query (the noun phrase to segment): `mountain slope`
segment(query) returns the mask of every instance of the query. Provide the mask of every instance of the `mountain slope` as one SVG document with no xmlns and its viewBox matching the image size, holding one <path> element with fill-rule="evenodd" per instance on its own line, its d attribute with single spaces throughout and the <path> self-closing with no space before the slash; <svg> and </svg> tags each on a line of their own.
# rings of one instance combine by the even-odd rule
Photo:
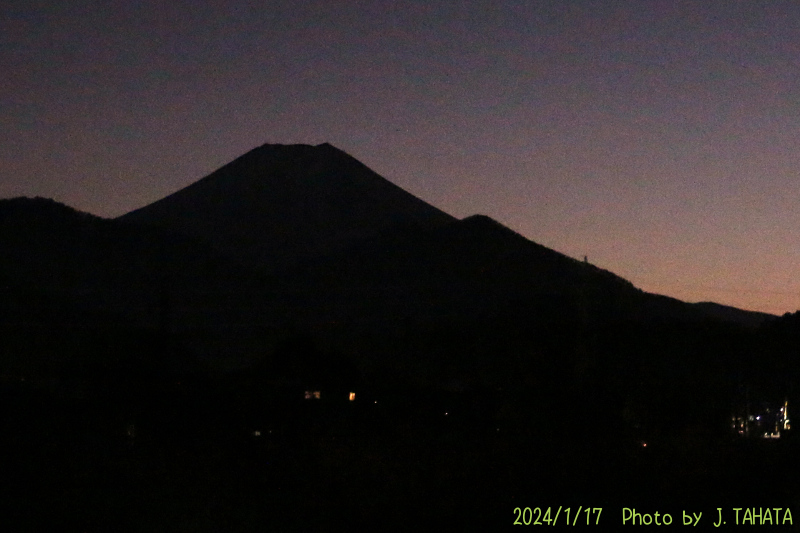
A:
<svg viewBox="0 0 800 533">
<path fill-rule="evenodd" d="M 218 250 L 249 263 L 276 267 L 290 265 L 300 258 L 307 258 L 346 247 L 360 240 L 402 227 L 431 227 L 452 221 L 453 218 L 392 184 L 350 156 L 328 144 L 316 145 L 272 145 L 266 144 L 249 152 L 197 182 L 161 200 L 120 217 L 122 221 L 156 226 L 208 241 Z"/>
<path fill-rule="evenodd" d="M 698 308 L 708 315 L 724 321 L 734 322 L 749 326 L 758 326 L 768 320 L 774 319 L 777 317 L 768 313 L 749 311 L 737 308 L 712 302 L 700 302 L 689 305 Z"/>
<path fill-rule="evenodd" d="M 362 241 L 347 249 L 303 263 L 282 273 L 286 285 L 299 293 L 307 291 L 304 309 L 320 308 L 318 319 L 330 318 L 340 320 L 392 321 L 402 318 L 474 320 L 503 316 L 516 321 L 577 321 L 591 323 L 627 321 L 698 321 L 710 319 L 755 326 L 771 316 L 730 308 L 723 314 L 716 308 L 688 304 L 673 298 L 643 292 L 621 277 L 590 264 L 576 260 L 527 239 L 487 216 L 476 215 L 430 229 L 413 228 Z"/>
<path fill-rule="evenodd" d="M 263 285 L 257 276 L 216 255 L 201 243 L 154 228 L 141 228 L 79 212 L 65 205 L 44 198 L 0 200 L 0 288 L 20 294 L 45 294 L 66 306 L 92 309 L 105 315 L 123 317 L 127 324 L 153 327 L 168 319 L 164 314 L 169 313 L 184 326 L 191 323 L 205 324 L 212 320 L 224 321 L 220 313 L 232 314 L 235 307 L 252 307 L 256 287 Z M 41 315 L 46 309 L 22 299 L 16 311 L 8 317 L 12 321 L 22 317 L 22 308 Z M 73 312 L 61 312 L 62 317 L 71 322 L 86 322 Z M 233 305 L 223 303 L 223 295 L 235 294 Z"/>
<path fill-rule="evenodd" d="M 155 226 L 209 243 L 218 251 L 251 266 L 277 272 L 277 287 L 290 288 L 278 305 L 287 312 L 315 322 L 336 319 L 379 320 L 400 314 L 432 317 L 519 313 L 534 309 L 537 316 L 562 313 L 597 320 L 700 320 L 708 318 L 756 326 L 768 315 L 685 303 L 667 297 L 643 293 L 618 276 L 536 244 L 485 216 L 475 215 L 459 221 L 397 187 L 345 153 L 330 145 L 265 145 L 252 150 L 199 181 L 163 199 L 120 217 L 122 222 Z"/>
</svg>

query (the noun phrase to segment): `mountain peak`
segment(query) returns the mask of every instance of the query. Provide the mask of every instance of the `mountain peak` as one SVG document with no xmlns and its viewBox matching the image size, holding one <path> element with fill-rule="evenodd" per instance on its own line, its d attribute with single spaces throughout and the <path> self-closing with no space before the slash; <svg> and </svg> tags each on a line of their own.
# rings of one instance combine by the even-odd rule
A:
<svg viewBox="0 0 800 533">
<path fill-rule="evenodd" d="M 272 150 L 279 151 L 321 151 L 330 150 L 340 152 L 344 152 L 326 141 L 320 144 L 314 145 L 303 143 L 286 144 L 280 143 L 265 143 L 250 151 Z"/>
<path fill-rule="evenodd" d="M 157 226 L 209 242 L 219 251 L 259 265 L 285 267 L 299 260 L 349 246 L 362 239 L 369 238 L 396 227 L 410 226 L 419 227 L 437 226 L 455 219 L 391 183 L 351 156 L 327 143 L 315 146 L 304 144 L 265 144 L 248 152 L 197 182 L 154 203 L 120 217 L 124 221 Z"/>
</svg>

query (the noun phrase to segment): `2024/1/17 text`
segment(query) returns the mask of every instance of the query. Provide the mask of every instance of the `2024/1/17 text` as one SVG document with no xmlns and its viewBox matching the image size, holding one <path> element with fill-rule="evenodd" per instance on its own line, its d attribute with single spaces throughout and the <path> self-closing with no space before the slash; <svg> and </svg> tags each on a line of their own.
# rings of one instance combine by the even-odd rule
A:
<svg viewBox="0 0 800 533">
<path fill-rule="evenodd" d="M 561 505 L 553 514 L 551 507 L 547 507 L 543 514 L 542 510 L 538 506 L 532 510 L 528 507 L 522 509 L 518 507 L 514 509 L 515 517 L 514 525 L 550 525 L 555 526 L 558 522 L 559 517 L 563 511 L 564 515 L 562 522 L 565 520 L 567 525 L 576 525 L 582 512 L 586 515 L 586 525 L 591 525 L 590 519 L 593 514 L 597 514 L 593 525 L 599 525 L 600 516 L 602 512 L 602 508 L 583 508 L 581 505 L 573 515 L 573 511 L 570 507 L 564 508 Z M 580 524 L 583 525 L 583 520 L 580 520 Z"/>
</svg>

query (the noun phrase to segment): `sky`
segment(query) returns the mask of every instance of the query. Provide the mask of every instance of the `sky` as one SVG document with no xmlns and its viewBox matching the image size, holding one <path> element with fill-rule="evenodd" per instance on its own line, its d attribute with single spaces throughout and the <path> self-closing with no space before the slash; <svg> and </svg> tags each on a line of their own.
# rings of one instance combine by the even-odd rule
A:
<svg viewBox="0 0 800 533">
<path fill-rule="evenodd" d="M 103 217 L 116 217 L 187 186 L 249 150 L 264 143 L 332 143 L 409 192 L 459 218 L 481 212 L 534 241 L 616 273 L 642 289 L 690 301 L 710 301 L 778 314 L 800 310 L 800 3 L 780 0 L 558 1 L 390 1 L 123 1 L 83 2 L 3 0 L 0 13 L 0 198 L 41 195 Z"/>
</svg>

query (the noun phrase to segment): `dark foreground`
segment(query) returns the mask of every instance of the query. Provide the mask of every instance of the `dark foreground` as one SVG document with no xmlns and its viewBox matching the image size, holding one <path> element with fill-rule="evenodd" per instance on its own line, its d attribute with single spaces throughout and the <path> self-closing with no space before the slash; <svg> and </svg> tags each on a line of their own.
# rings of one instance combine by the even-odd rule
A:
<svg viewBox="0 0 800 533">
<path fill-rule="evenodd" d="M 433 529 L 492 530 L 519 522 L 550 518 L 561 508 L 557 525 L 565 526 L 569 511 L 571 522 L 586 524 L 586 507 L 591 508 L 590 524 L 618 528 L 625 507 L 643 513 L 670 513 L 674 526 L 682 526 L 682 512 L 703 514 L 699 526 L 713 527 L 720 507 L 733 518 L 733 508 L 789 508 L 800 521 L 797 449 L 792 439 L 745 441 L 688 431 L 644 441 L 633 436 L 602 431 L 597 424 L 583 430 L 580 411 L 553 424 L 522 426 L 518 415 L 503 415 L 502 404 L 489 416 L 452 398 L 399 390 L 339 403 L 283 399 L 283 391 L 263 391 L 257 400 L 242 397 L 242 389 L 233 383 L 176 385 L 170 396 L 158 395 L 158 403 L 121 404 L 110 396 L 103 401 L 43 391 L 23 383 L 4 386 L 2 402 L 2 523 L 4 531 L 327 531 L 349 526 L 358 530 Z"/>
</svg>

